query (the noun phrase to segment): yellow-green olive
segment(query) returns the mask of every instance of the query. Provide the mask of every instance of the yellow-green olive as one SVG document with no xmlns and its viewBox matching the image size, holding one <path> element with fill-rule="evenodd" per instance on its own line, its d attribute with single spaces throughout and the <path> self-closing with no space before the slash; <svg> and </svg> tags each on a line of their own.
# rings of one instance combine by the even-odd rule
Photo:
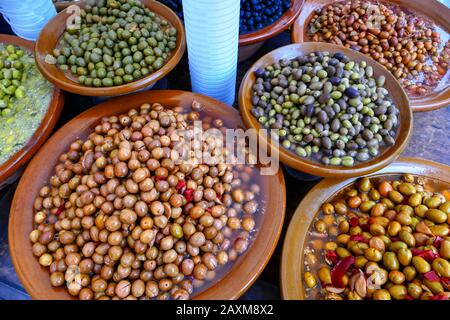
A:
<svg viewBox="0 0 450 320">
<path fill-rule="evenodd" d="M 396 253 L 399 249 L 403 248 L 406 249 L 408 248 L 407 244 L 401 241 L 394 241 L 389 247 L 389 251 L 392 251 Z"/>
<path fill-rule="evenodd" d="M 340 247 L 336 249 L 336 252 L 339 257 L 340 258 L 342 259 L 346 257 L 351 255 L 351 254 L 347 249 Z"/>
<path fill-rule="evenodd" d="M 381 199 L 380 203 L 381 201 L 381 203 L 386 205 L 388 209 L 393 209 L 395 205 L 389 198 L 385 198 Z"/>
<path fill-rule="evenodd" d="M 379 200 L 381 196 L 378 190 L 374 189 L 371 189 L 369 193 L 369 196 L 372 200 L 377 201 Z"/>
<path fill-rule="evenodd" d="M 442 258 L 449 260 L 450 258 L 450 240 L 446 239 L 444 239 L 441 244 L 439 249 L 439 253 Z"/>
<path fill-rule="evenodd" d="M 416 299 L 420 299 L 419 298 L 423 291 L 420 285 L 419 285 L 415 283 L 408 283 L 407 290 L 408 290 L 408 294 L 412 297 Z"/>
<path fill-rule="evenodd" d="M 376 249 L 374 248 L 369 248 L 365 250 L 364 255 L 369 261 L 373 261 L 377 262 L 381 260 L 382 258 L 382 253 Z"/>
<path fill-rule="evenodd" d="M 387 232 L 391 237 L 395 237 L 400 232 L 401 228 L 401 224 L 399 222 L 395 221 L 391 221 L 388 226 L 387 228 Z"/>
<path fill-rule="evenodd" d="M 392 297 L 393 298 L 397 300 L 402 300 L 406 297 L 408 293 L 406 287 L 403 285 L 394 285 L 389 288 L 389 292 Z"/>
<path fill-rule="evenodd" d="M 326 226 L 325 222 L 322 220 L 317 220 L 314 225 L 315 225 L 315 227 L 316 231 L 320 233 L 324 233 L 325 232 L 327 227 Z"/>
<path fill-rule="evenodd" d="M 364 256 L 360 255 L 360 256 L 355 257 L 355 263 L 354 261 L 355 267 L 359 268 L 363 268 L 366 264 L 368 261 Z"/>
<path fill-rule="evenodd" d="M 412 259 L 412 263 L 417 271 L 418 272 L 423 274 L 428 272 L 431 270 L 431 266 L 430 265 L 426 260 L 421 257 L 417 256 L 414 256 Z"/>
<path fill-rule="evenodd" d="M 395 216 L 395 220 L 399 222 L 401 224 L 405 226 L 407 226 L 411 224 L 412 223 L 412 219 L 410 215 L 406 211 L 402 211 Z"/>
<path fill-rule="evenodd" d="M 373 299 L 376 300 L 391 300 L 391 296 L 388 290 L 384 289 L 378 289 L 373 292 Z"/>
<path fill-rule="evenodd" d="M 399 262 L 394 252 L 385 252 L 383 256 L 383 264 L 387 269 L 391 271 L 394 270 L 398 270 L 399 268 Z"/>
<path fill-rule="evenodd" d="M 421 194 L 417 193 L 415 193 L 410 196 L 408 200 L 408 204 L 413 207 L 415 207 L 419 206 L 422 202 L 422 198 Z"/>
<path fill-rule="evenodd" d="M 397 258 L 398 260 L 402 266 L 408 266 L 411 262 L 412 258 L 412 254 L 411 250 L 403 248 L 400 248 L 397 252 Z"/>
<path fill-rule="evenodd" d="M 403 194 L 408 196 L 416 193 L 416 189 L 415 188 L 412 184 L 408 183 L 402 183 L 398 186 L 397 190 Z"/>
<path fill-rule="evenodd" d="M 401 230 L 398 235 L 400 240 L 407 244 L 410 247 L 414 247 L 416 242 L 415 239 L 411 233 L 404 230 Z"/>
<path fill-rule="evenodd" d="M 336 241 L 341 244 L 346 245 L 348 242 L 350 238 L 350 235 L 346 234 L 341 234 L 337 236 Z"/>
<path fill-rule="evenodd" d="M 424 278 L 423 283 L 427 288 L 428 288 L 435 294 L 436 294 L 440 293 L 444 291 L 444 289 L 442 285 L 439 281 L 432 281 L 425 279 Z"/>
<path fill-rule="evenodd" d="M 414 267 L 412 266 L 408 266 L 403 269 L 403 272 L 407 281 L 411 281 L 415 278 L 417 273 Z"/>
<path fill-rule="evenodd" d="M 435 195 L 429 198 L 425 199 L 424 204 L 429 208 L 438 208 L 441 204 L 441 197 L 437 195 Z"/>
<path fill-rule="evenodd" d="M 447 201 L 439 206 L 439 210 L 443 211 L 444 212 L 448 215 L 450 215 L 450 201 Z"/>
<path fill-rule="evenodd" d="M 442 258 L 437 258 L 433 260 L 432 265 L 433 270 L 441 277 L 450 278 L 450 262 Z"/>
<path fill-rule="evenodd" d="M 401 272 L 397 270 L 394 270 L 390 272 L 388 277 L 390 281 L 395 284 L 402 284 L 405 280 L 405 275 Z"/>
<path fill-rule="evenodd" d="M 369 200 L 361 203 L 360 208 L 359 206 L 360 211 L 364 212 L 368 212 L 377 204 L 373 201 Z"/>
<path fill-rule="evenodd" d="M 428 209 L 428 207 L 422 204 L 417 206 L 414 209 L 414 213 L 418 216 L 423 218 L 424 216 L 425 218 L 425 214 Z"/>
<path fill-rule="evenodd" d="M 399 204 L 397 203 L 402 203 L 404 199 L 404 196 L 399 192 L 395 190 L 393 190 L 388 193 L 389 197 L 393 202 Z"/>
<path fill-rule="evenodd" d="M 444 237 L 448 235 L 450 231 L 449 226 L 448 226 L 444 224 L 439 224 L 441 225 L 437 225 L 431 226 L 429 227 L 433 235 L 438 236 Z"/>
<path fill-rule="evenodd" d="M 316 286 L 317 282 L 314 276 L 311 272 L 305 272 L 304 277 L 304 278 L 306 285 L 310 288 L 314 288 L 312 287 Z"/>
<path fill-rule="evenodd" d="M 438 209 L 430 209 L 425 212 L 425 217 L 432 221 L 436 223 L 443 223 L 447 221 L 447 214 L 444 212 Z"/>
<path fill-rule="evenodd" d="M 331 273 L 329 268 L 327 267 L 321 267 L 318 272 L 318 276 L 323 285 L 327 285 L 332 283 L 331 278 Z"/>
<path fill-rule="evenodd" d="M 359 190 L 362 192 L 369 192 L 372 186 L 369 178 L 365 177 L 364 178 L 363 177 L 359 183 Z"/>
</svg>

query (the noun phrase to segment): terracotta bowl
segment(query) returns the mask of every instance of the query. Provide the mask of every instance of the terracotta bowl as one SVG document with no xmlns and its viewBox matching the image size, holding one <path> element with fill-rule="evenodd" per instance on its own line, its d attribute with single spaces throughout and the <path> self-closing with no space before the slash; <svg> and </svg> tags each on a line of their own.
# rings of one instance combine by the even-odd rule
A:
<svg viewBox="0 0 450 320">
<path fill-rule="evenodd" d="M 355 183 L 356 178 L 348 179 L 324 179 L 313 188 L 304 198 L 297 208 L 289 224 L 283 246 L 281 266 L 280 274 L 282 295 L 284 299 L 305 299 L 303 282 L 304 264 L 304 249 L 307 233 L 313 220 L 320 209 L 322 203 L 326 202 L 331 199 L 343 189 L 348 187 Z M 450 167 L 445 165 L 427 160 L 416 158 L 400 158 L 395 162 L 379 171 L 368 176 L 369 177 L 382 177 L 388 175 L 399 175 L 405 173 L 410 173 L 417 176 L 423 176 L 435 180 L 441 185 L 450 186 Z"/>
<path fill-rule="evenodd" d="M 299 14 L 303 4 L 305 0 L 292 0 L 290 8 L 276 21 L 270 25 L 258 30 L 244 34 L 239 36 L 239 61 L 243 61 L 249 58 L 261 48 L 263 44 L 266 40 L 275 36 L 289 28 Z"/>
<path fill-rule="evenodd" d="M 64 103 L 64 97 L 61 91 L 56 87 L 54 87 L 52 97 L 47 112 L 42 120 L 40 125 L 32 136 L 22 149 L 14 154 L 11 158 L 2 164 L 0 164 L 0 188 L 5 184 L 9 182 L 8 178 L 29 160 L 45 141 L 52 131 L 61 113 Z M 0 34 L 0 43 L 6 43 L 15 45 L 26 49 L 29 53 L 33 53 L 34 43 L 14 36 Z"/>
<path fill-rule="evenodd" d="M 87 87 L 70 78 L 55 65 L 50 65 L 44 61 L 47 54 L 51 54 L 65 30 L 66 21 L 69 16 L 67 9 L 57 14 L 53 19 L 49 21 L 41 32 L 35 46 L 35 56 L 38 68 L 47 79 L 62 89 L 71 92 L 82 95 L 91 96 L 116 96 L 126 94 L 150 86 L 170 72 L 177 64 L 185 52 L 186 45 L 184 27 L 176 14 L 166 6 L 156 1 L 150 0 L 141 0 L 142 3 L 158 15 L 164 17 L 171 25 L 177 29 L 177 46 L 171 53 L 169 59 L 162 68 L 146 76 L 132 82 L 118 86 L 108 87 Z M 84 4 L 84 0 L 78 4 L 81 8 Z"/>
<path fill-rule="evenodd" d="M 72 120 L 54 134 L 34 158 L 24 173 L 16 191 L 11 207 L 9 225 L 9 241 L 11 257 L 20 281 L 29 294 L 35 299 L 68 299 L 73 298 L 62 288 L 51 287 L 48 269 L 41 268 L 38 261 L 32 254 L 32 246 L 28 236 L 33 229 L 33 201 L 43 183 L 48 180 L 53 173 L 60 154 L 68 149 L 71 142 L 79 137 L 84 138 L 90 133 L 103 116 L 123 113 L 144 103 L 158 102 L 169 108 L 180 106 L 190 108 L 193 100 L 197 100 L 205 106 L 205 114 L 217 118 L 223 119 L 227 127 L 234 128 L 243 126 L 237 111 L 231 107 L 210 98 L 189 92 L 177 91 L 147 91 L 113 99 L 89 109 Z M 245 292 L 263 270 L 274 250 L 281 232 L 285 211 L 285 188 L 283 175 L 281 169 L 277 175 L 269 176 L 261 176 L 261 188 L 265 207 L 262 214 L 256 238 L 243 256 L 239 258 L 227 273 L 204 291 L 197 294 L 195 299 L 236 299 Z"/>
<path fill-rule="evenodd" d="M 450 9 L 445 5 L 435 0 L 428 0 L 424 2 L 423 0 L 385 0 L 383 1 L 396 4 L 417 12 L 433 21 L 448 33 L 450 33 Z M 330 0 L 306 0 L 303 6 L 300 14 L 294 23 L 292 29 L 292 43 L 300 43 L 310 41 L 307 30 L 315 10 L 336 1 Z M 450 104 L 450 86 L 446 86 L 442 90 L 428 94 L 422 97 L 412 97 L 410 100 L 412 108 L 414 112 L 429 111 L 449 106 Z"/>
<path fill-rule="evenodd" d="M 262 57 L 248 70 L 242 81 L 239 93 L 239 105 L 241 114 L 245 125 L 249 128 L 262 129 L 261 125 L 251 113 L 252 105 L 251 101 L 252 95 L 252 87 L 255 81 L 254 71 L 261 67 L 277 62 L 283 58 L 291 59 L 305 54 L 317 51 L 342 52 L 348 56 L 351 60 L 358 62 L 364 60 L 369 65 L 373 67 L 375 76 L 384 75 L 386 78 L 386 86 L 399 110 L 400 114 L 400 125 L 395 144 L 376 157 L 366 162 L 360 163 L 352 167 L 327 166 L 298 156 L 292 152 L 282 147 L 276 146 L 279 151 L 280 160 L 291 168 L 314 175 L 324 177 L 345 177 L 358 176 L 376 171 L 387 165 L 396 159 L 405 148 L 409 139 L 412 129 L 412 114 L 406 94 L 395 78 L 384 67 L 360 53 L 344 47 L 326 43 L 310 42 L 299 44 L 292 44 L 275 50 Z M 270 141 L 260 131 L 259 136 L 261 142 L 270 144 Z"/>
</svg>

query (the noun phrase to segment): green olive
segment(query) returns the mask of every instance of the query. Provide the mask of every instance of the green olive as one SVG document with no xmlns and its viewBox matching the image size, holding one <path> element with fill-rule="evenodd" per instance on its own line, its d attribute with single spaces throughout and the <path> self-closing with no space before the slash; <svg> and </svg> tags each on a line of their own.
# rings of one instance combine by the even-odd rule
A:
<svg viewBox="0 0 450 320">
<path fill-rule="evenodd" d="M 327 267 L 321 267 L 318 272 L 318 276 L 322 284 L 327 285 L 331 284 L 332 282 L 331 277 L 331 273 L 329 268 Z"/>
<path fill-rule="evenodd" d="M 416 193 L 416 189 L 415 188 L 412 184 L 408 183 L 404 182 L 406 183 L 401 183 L 398 187 L 398 191 L 405 195 L 409 196 Z"/>
<path fill-rule="evenodd" d="M 408 266 L 411 262 L 412 258 L 412 254 L 411 250 L 404 248 L 400 248 L 397 252 L 397 256 L 398 260 L 402 266 Z"/>
<path fill-rule="evenodd" d="M 369 178 L 365 177 L 364 178 L 363 177 L 359 183 L 359 190 L 362 192 L 369 192 L 372 186 Z"/>
<path fill-rule="evenodd" d="M 395 190 L 393 190 L 389 192 L 389 198 L 395 203 L 402 203 L 404 199 L 404 196 L 399 192 Z"/>
<path fill-rule="evenodd" d="M 403 272 L 407 281 L 411 281 L 415 278 L 417 273 L 414 267 L 412 266 L 408 266 L 403 269 Z"/>
<path fill-rule="evenodd" d="M 442 258 L 449 260 L 450 258 L 450 240 L 446 239 L 444 239 L 441 244 L 439 249 L 439 253 Z"/>
<path fill-rule="evenodd" d="M 408 204 L 413 207 L 415 207 L 419 206 L 422 202 L 422 198 L 421 194 L 417 193 L 415 193 L 411 195 L 408 200 Z"/>
<path fill-rule="evenodd" d="M 389 280 L 393 283 L 397 285 L 400 284 L 402 284 L 405 280 L 405 275 L 401 272 L 397 270 L 394 270 L 390 272 L 388 278 L 389 276 Z"/>
<path fill-rule="evenodd" d="M 435 195 L 427 199 L 425 199 L 424 203 L 427 207 L 432 209 L 437 208 L 441 205 L 441 198 L 439 196 Z"/>
<path fill-rule="evenodd" d="M 348 256 L 351 256 L 351 254 L 347 249 L 340 247 L 336 249 L 336 253 L 339 257 L 340 258 L 342 259 Z"/>
<path fill-rule="evenodd" d="M 420 285 L 419 285 L 415 283 L 408 283 L 407 288 L 408 294 L 412 297 L 416 299 L 420 299 L 419 298 L 423 291 Z"/>
<path fill-rule="evenodd" d="M 423 283 L 427 288 L 428 288 L 435 294 L 436 294 L 440 293 L 444 291 L 444 289 L 442 285 L 439 281 L 432 281 L 425 279 L 424 278 Z"/>
<path fill-rule="evenodd" d="M 423 274 L 428 272 L 431 270 L 431 266 L 430 265 L 426 260 L 421 257 L 417 256 L 414 256 L 412 259 L 412 263 L 417 271 L 418 272 Z"/>
<path fill-rule="evenodd" d="M 317 283 L 316 278 L 314 276 L 311 272 L 305 272 L 304 277 L 305 282 L 306 284 L 309 288 L 313 288 Z"/>
<path fill-rule="evenodd" d="M 399 268 L 399 262 L 394 252 L 385 252 L 383 256 L 383 264 L 387 269 L 391 271 L 394 270 L 398 270 Z"/>
<path fill-rule="evenodd" d="M 381 252 L 374 248 L 369 248 L 365 250 L 364 255 L 369 261 L 373 261 L 377 262 L 381 260 L 382 258 L 383 257 Z"/>
<path fill-rule="evenodd" d="M 425 212 L 425 217 L 432 221 L 436 223 L 443 223 L 447 221 L 447 217 L 448 218 L 446 213 L 438 209 L 430 209 Z"/>
<path fill-rule="evenodd" d="M 418 216 L 423 218 L 424 216 L 425 218 L 425 214 L 428 209 L 428 207 L 422 204 L 414 208 L 414 213 Z"/>
<path fill-rule="evenodd" d="M 450 278 L 450 263 L 446 260 L 442 258 L 437 258 L 433 260 L 432 265 L 433 270 L 441 277 Z"/>
<path fill-rule="evenodd" d="M 362 212 L 368 212 L 377 204 L 373 201 L 370 200 L 362 202 L 359 208 Z"/>
<path fill-rule="evenodd" d="M 378 289 L 373 292 L 373 299 L 376 300 L 391 300 L 391 296 L 388 290 L 384 289 Z"/>
<path fill-rule="evenodd" d="M 450 201 L 448 201 L 444 203 L 439 206 L 439 209 L 444 212 L 448 215 L 450 215 Z"/>
<path fill-rule="evenodd" d="M 389 292 L 392 297 L 393 298 L 397 300 L 402 300 L 406 297 L 408 293 L 407 288 L 403 285 L 394 285 L 389 288 Z"/>
<path fill-rule="evenodd" d="M 444 224 L 440 224 L 442 225 L 437 225 L 431 226 L 429 227 L 433 235 L 438 236 L 444 237 L 448 235 L 450 231 L 449 226 Z"/>
<path fill-rule="evenodd" d="M 414 247 L 416 243 L 414 236 L 409 232 L 404 230 L 401 230 L 398 235 L 400 240 L 407 244 L 410 247 Z"/>
<path fill-rule="evenodd" d="M 403 248 L 406 249 L 408 248 L 407 244 L 401 241 L 394 241 L 389 247 L 389 251 L 392 251 L 396 253 L 399 249 Z"/>
</svg>

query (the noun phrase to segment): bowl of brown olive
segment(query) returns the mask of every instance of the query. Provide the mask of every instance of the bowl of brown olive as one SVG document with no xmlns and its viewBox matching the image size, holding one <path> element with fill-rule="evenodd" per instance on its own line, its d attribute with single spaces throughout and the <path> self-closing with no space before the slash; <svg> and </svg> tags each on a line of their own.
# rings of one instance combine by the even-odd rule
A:
<svg viewBox="0 0 450 320">
<path fill-rule="evenodd" d="M 425 7 L 423 1 L 417 0 L 385 0 L 381 1 L 363 0 L 348 1 L 310 0 L 305 3 L 299 16 L 293 25 L 292 42 L 299 43 L 310 41 L 318 41 L 342 45 L 364 54 L 382 64 L 398 79 L 410 98 L 413 111 L 427 111 L 447 107 L 450 102 L 450 90 L 448 84 L 448 80 L 450 57 L 450 9 L 443 3 L 436 0 L 428 0 Z"/>
<path fill-rule="evenodd" d="M 450 300 L 450 182 L 449 167 L 435 162 L 416 158 L 401 158 L 389 166 L 371 175 L 356 179 L 324 179 L 303 199 L 290 223 L 283 249 L 282 268 L 282 296 L 287 299 L 332 300 Z"/>
<path fill-rule="evenodd" d="M 284 180 L 281 170 L 272 175 L 261 175 L 262 166 L 242 163 L 218 146 L 223 137 L 213 135 L 193 142 L 205 156 L 210 151 L 210 160 L 194 157 L 188 139 L 195 131 L 194 126 L 200 119 L 203 132 L 224 132 L 229 128 L 243 127 L 237 111 L 211 98 L 183 91 L 152 91 L 114 99 L 92 108 L 76 117 L 55 133 L 30 163 L 19 184 L 11 208 L 9 227 L 9 241 L 12 260 L 18 275 L 27 292 L 35 299 L 142 299 L 236 299 L 253 283 L 268 261 L 275 247 L 281 231 L 285 208 L 285 193 Z M 228 161 L 218 161 L 222 151 L 232 158 Z M 249 158 L 252 153 L 244 144 L 240 148 Z"/>
</svg>

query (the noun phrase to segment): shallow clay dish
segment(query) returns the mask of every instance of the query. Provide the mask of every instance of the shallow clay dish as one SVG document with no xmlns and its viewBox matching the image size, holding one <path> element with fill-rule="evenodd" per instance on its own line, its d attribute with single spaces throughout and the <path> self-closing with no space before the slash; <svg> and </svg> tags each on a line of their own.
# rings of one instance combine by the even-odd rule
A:
<svg viewBox="0 0 450 320">
<path fill-rule="evenodd" d="M 315 51 L 341 52 L 345 54 L 352 60 L 358 62 L 363 60 L 374 69 L 374 76 L 384 75 L 386 79 L 385 86 L 391 95 L 400 113 L 400 123 L 395 144 L 385 150 L 378 156 L 366 162 L 360 163 L 352 167 L 334 166 L 326 166 L 321 163 L 302 158 L 282 147 L 278 147 L 280 160 L 285 164 L 294 169 L 314 175 L 324 177 L 350 177 L 364 175 L 379 170 L 396 159 L 405 148 L 409 139 L 412 129 L 412 114 L 407 96 L 400 85 L 390 72 L 379 64 L 360 53 L 344 47 L 326 43 L 312 42 L 298 44 L 292 44 L 275 50 L 262 57 L 248 70 L 242 81 L 239 93 L 239 105 L 241 114 L 245 125 L 249 128 L 261 129 L 262 127 L 258 121 L 251 113 L 252 105 L 251 101 L 252 95 L 252 87 L 255 81 L 254 71 L 260 68 L 276 62 L 283 58 L 290 59 Z M 260 142 L 271 144 L 265 135 L 259 132 Z"/>
<path fill-rule="evenodd" d="M 59 13 L 51 20 L 47 23 L 41 32 L 35 46 L 35 57 L 37 65 L 41 72 L 48 80 L 64 90 L 82 95 L 91 96 L 117 96 L 136 91 L 149 86 L 165 76 L 177 65 L 184 53 L 186 46 L 185 34 L 183 25 L 177 15 L 167 7 L 157 1 L 149 0 L 141 0 L 141 3 L 158 15 L 164 17 L 171 25 L 177 29 L 177 46 L 171 53 L 169 59 L 162 68 L 146 76 L 129 83 L 118 86 L 106 87 L 87 87 L 71 79 L 55 65 L 50 65 L 44 61 L 47 54 L 51 54 L 65 30 L 66 21 L 69 16 L 67 9 Z M 81 1 L 78 5 L 82 7 L 85 1 Z"/>
<path fill-rule="evenodd" d="M 258 30 L 244 34 L 239 36 L 239 61 L 243 61 L 251 57 L 254 53 L 260 49 L 264 42 L 264 41 L 277 35 L 285 30 L 290 27 L 295 20 L 299 14 L 303 4 L 305 0 L 292 0 L 290 8 L 276 21 L 270 25 Z"/>
<path fill-rule="evenodd" d="M 430 19 L 437 25 L 442 28 L 448 33 L 450 33 L 450 9 L 445 5 L 435 0 L 384 0 L 382 1 L 393 3 L 414 11 Z M 336 1 L 330 0 L 305 0 L 300 14 L 292 26 L 292 43 L 301 43 L 310 41 L 307 30 L 315 10 Z M 412 97 L 410 100 L 412 108 L 414 112 L 429 111 L 449 106 L 450 104 L 450 86 L 446 86 L 442 90 L 420 97 Z"/>
<path fill-rule="evenodd" d="M 280 278 L 281 276 L 281 283 L 282 295 L 284 299 L 305 299 L 303 283 L 304 263 L 303 257 L 305 241 L 307 237 L 307 233 L 314 218 L 319 211 L 321 204 L 332 198 L 341 190 L 352 185 L 356 181 L 356 177 L 349 179 L 324 179 L 313 188 L 305 197 L 297 208 L 290 222 L 283 246 Z M 367 177 L 382 177 L 388 175 L 400 175 L 404 173 L 410 173 L 417 176 L 423 176 L 437 181 L 441 183 L 450 184 L 450 167 L 445 165 L 427 160 L 416 158 L 401 158 L 397 161 L 377 172 Z"/>
<path fill-rule="evenodd" d="M 61 91 L 56 87 L 54 87 L 51 100 L 50 101 L 47 112 L 42 120 L 40 125 L 29 140 L 22 149 L 17 152 L 8 160 L 2 164 L 0 164 L 0 188 L 9 181 L 8 178 L 28 161 L 44 142 L 50 134 L 54 127 L 61 113 L 64 103 L 64 97 Z M 6 43 L 15 45 L 26 49 L 29 53 L 33 53 L 34 43 L 14 36 L 0 34 L 0 43 Z"/>
<path fill-rule="evenodd" d="M 33 229 L 33 205 L 34 199 L 43 183 L 48 180 L 53 173 L 60 154 L 68 149 L 71 142 L 79 137 L 84 138 L 90 133 L 103 116 L 123 113 L 144 103 L 151 103 L 158 102 L 166 107 L 173 108 L 179 106 L 190 108 L 193 100 L 197 100 L 205 106 L 205 114 L 223 119 L 228 128 L 243 127 L 242 123 L 236 110 L 211 98 L 188 92 L 168 91 L 150 91 L 113 99 L 92 108 L 81 114 L 69 122 L 54 134 L 34 158 L 26 169 L 18 186 L 11 207 L 9 225 L 9 243 L 11 256 L 15 269 L 22 284 L 29 294 L 35 299 L 68 299 L 72 298 L 64 288 L 55 288 L 51 286 L 48 270 L 41 267 L 32 253 L 32 245 L 29 239 L 29 234 Z M 228 272 L 220 279 L 215 279 L 213 284 L 204 291 L 198 293 L 194 298 L 199 299 L 236 299 L 246 291 L 262 271 L 270 258 L 276 246 L 283 223 L 285 211 L 285 188 L 283 175 L 281 169 L 277 175 L 269 176 L 261 176 L 261 189 L 264 209 L 256 237 L 245 254 L 236 261 Z"/>
</svg>

